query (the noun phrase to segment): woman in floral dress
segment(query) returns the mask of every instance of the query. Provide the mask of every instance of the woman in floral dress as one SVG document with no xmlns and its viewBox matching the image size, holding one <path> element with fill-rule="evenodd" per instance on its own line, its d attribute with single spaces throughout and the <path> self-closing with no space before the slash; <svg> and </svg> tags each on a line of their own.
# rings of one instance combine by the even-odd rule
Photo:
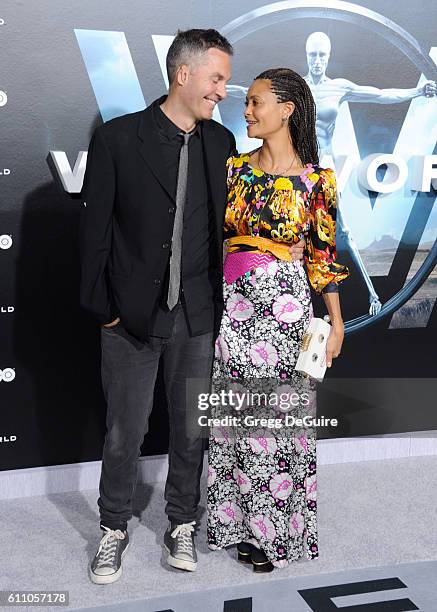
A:
<svg viewBox="0 0 437 612">
<path fill-rule="evenodd" d="M 262 139 L 263 145 L 253 152 L 229 158 L 227 162 L 228 199 L 225 216 L 224 311 L 216 347 L 212 381 L 244 382 L 256 380 L 260 389 L 265 381 L 275 380 L 313 398 L 315 383 L 294 370 L 303 335 L 313 314 L 310 287 L 323 296 L 332 325 L 326 352 L 327 366 L 340 354 L 344 333 L 337 286 L 348 276 L 348 269 L 336 261 L 335 229 L 336 209 L 336 178 L 332 168 L 320 168 L 315 127 L 316 115 L 315 106 L 309 86 L 295 71 L 282 68 L 265 71 L 255 79 L 247 94 L 245 115 L 249 137 Z M 208 545 L 217 550 L 237 543 L 240 561 L 252 563 L 255 571 L 270 571 L 275 567 L 283 567 L 300 558 L 313 559 L 318 557 L 316 480 L 316 438 L 304 430 L 270 429 L 268 435 L 256 428 L 235 428 L 232 435 L 222 427 L 211 428 L 209 447 L 208 494 Z M 302 238 L 305 242 L 303 262 L 291 260 L 288 249 Z"/>
</svg>

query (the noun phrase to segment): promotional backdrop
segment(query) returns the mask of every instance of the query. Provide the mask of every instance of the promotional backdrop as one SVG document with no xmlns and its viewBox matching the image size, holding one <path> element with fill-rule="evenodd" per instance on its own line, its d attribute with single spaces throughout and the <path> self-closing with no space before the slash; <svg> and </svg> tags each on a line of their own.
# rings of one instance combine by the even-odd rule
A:
<svg viewBox="0 0 437 612">
<path fill-rule="evenodd" d="M 151 1 L 78 0 L 72 3 L 41 0 L 34 4 L 4 0 L 0 9 L 0 195 L 0 466 L 3 470 L 101 459 L 105 421 L 105 407 L 100 386 L 100 329 L 79 306 L 78 223 L 81 206 L 80 194 L 90 136 L 95 126 L 113 117 L 144 108 L 166 91 L 165 54 L 178 28 L 215 27 L 234 44 L 233 74 L 227 97 L 215 112 L 215 117 L 234 132 L 240 152 L 254 149 L 259 143 L 247 139 L 243 115 L 245 94 L 254 77 L 267 68 L 288 66 L 303 75 L 312 87 L 317 106 L 317 126 L 322 166 L 336 168 L 339 189 L 337 239 L 339 261 L 348 265 L 352 275 L 341 287 L 341 300 L 347 331 L 343 350 L 319 391 L 319 414 L 340 418 L 339 428 L 322 432 L 320 437 L 353 436 L 437 429 L 435 412 L 437 313 L 437 241 L 436 173 L 437 100 L 431 87 L 437 76 L 437 43 L 435 28 L 437 6 L 427 1 L 413 7 L 408 1 L 324 2 L 285 1 L 269 4 L 259 0 L 204 2 Z M 150 431 L 143 446 L 144 455 L 167 451 L 167 413 L 159 381 Z M 324 314 L 323 299 L 315 297 L 316 314 Z M 320 89 L 312 85 L 321 74 L 329 78 Z"/>
</svg>

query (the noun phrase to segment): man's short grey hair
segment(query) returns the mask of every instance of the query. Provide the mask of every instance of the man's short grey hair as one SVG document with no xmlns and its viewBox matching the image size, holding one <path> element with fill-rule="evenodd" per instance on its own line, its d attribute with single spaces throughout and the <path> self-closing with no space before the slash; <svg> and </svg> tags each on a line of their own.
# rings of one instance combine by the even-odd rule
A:
<svg viewBox="0 0 437 612">
<path fill-rule="evenodd" d="M 180 65 L 185 64 L 189 65 L 196 56 L 200 56 L 211 48 L 215 48 L 233 56 L 233 51 L 232 44 L 215 29 L 192 29 L 184 31 L 178 31 L 169 49 L 166 60 L 166 66 L 169 83 L 170 85 L 173 81 Z"/>
</svg>

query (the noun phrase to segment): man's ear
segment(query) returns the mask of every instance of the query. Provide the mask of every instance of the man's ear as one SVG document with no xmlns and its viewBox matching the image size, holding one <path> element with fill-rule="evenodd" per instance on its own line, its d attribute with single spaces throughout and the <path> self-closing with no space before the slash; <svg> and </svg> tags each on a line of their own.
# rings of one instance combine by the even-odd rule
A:
<svg viewBox="0 0 437 612">
<path fill-rule="evenodd" d="M 189 69 L 188 65 L 184 64 L 181 64 L 178 68 L 176 72 L 176 76 L 175 79 L 178 85 L 183 86 L 185 85 L 188 79 L 189 75 Z"/>
</svg>

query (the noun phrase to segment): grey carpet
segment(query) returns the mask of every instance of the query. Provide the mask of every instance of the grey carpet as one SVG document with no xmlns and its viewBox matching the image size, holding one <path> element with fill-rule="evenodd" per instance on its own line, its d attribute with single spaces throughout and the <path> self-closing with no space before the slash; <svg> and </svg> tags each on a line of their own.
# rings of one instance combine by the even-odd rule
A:
<svg viewBox="0 0 437 612">
<path fill-rule="evenodd" d="M 269 582 L 279 583 L 295 578 L 300 580 L 299 584 L 323 585 L 327 574 L 346 572 L 333 578 L 335 583 L 355 580 L 350 571 L 359 568 L 374 568 L 437 559 L 437 490 L 436 486 L 437 457 L 431 456 L 319 466 L 318 475 L 318 514 L 320 559 L 312 561 L 299 561 L 282 570 L 278 570 L 260 577 L 236 562 L 234 549 L 212 552 L 205 544 L 205 515 L 197 539 L 199 562 L 197 573 L 183 573 L 166 567 L 161 560 L 161 537 L 166 525 L 162 484 L 137 488 L 134 517 L 129 524 L 131 546 L 124 563 L 124 574 L 118 582 L 105 586 L 90 584 L 87 573 L 87 566 L 93 555 L 101 535 L 98 527 L 97 490 L 12 500 L 0 501 L 0 522 L 2 529 L 2 551 L 4 556 L 0 578 L 0 589 L 51 590 L 69 590 L 70 609 L 87 609 L 108 605 L 114 610 L 134 610 L 121 604 L 138 603 L 137 609 L 154 610 L 143 601 L 182 593 L 191 594 L 209 589 L 229 592 L 231 596 L 241 591 L 244 597 L 262 581 L 264 589 Z M 182 597 L 178 597 L 175 612 L 184 610 Z M 437 612 L 437 593 L 435 608 L 419 608 L 430 612 Z M 190 598 L 189 609 L 195 611 L 194 599 Z M 295 610 L 311 610 L 305 605 Z M 280 612 L 281 608 L 275 605 L 275 612 Z"/>
<path fill-rule="evenodd" d="M 265 581 L 263 577 L 255 584 L 235 586 L 218 589 L 211 589 L 162 597 L 128 603 L 86 608 L 90 611 L 95 610 L 106 612 L 222 612 L 272 612 L 272 608 L 277 612 L 327 612 L 329 608 L 336 610 L 363 612 L 406 612 L 412 610 L 420 610 L 426 612 L 435 612 L 437 608 L 437 600 L 435 583 L 437 574 L 437 561 L 408 564 L 351 570 L 314 576 L 306 576 Z M 374 607 L 365 609 L 365 605 Z"/>
</svg>

